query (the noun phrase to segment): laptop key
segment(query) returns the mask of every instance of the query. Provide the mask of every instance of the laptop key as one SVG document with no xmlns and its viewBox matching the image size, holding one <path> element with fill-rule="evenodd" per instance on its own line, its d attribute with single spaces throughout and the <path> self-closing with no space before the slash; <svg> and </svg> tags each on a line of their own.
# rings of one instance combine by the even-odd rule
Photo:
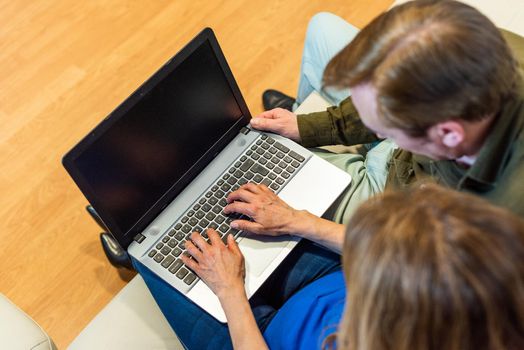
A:
<svg viewBox="0 0 524 350">
<path fill-rule="evenodd" d="M 275 142 L 275 140 L 270 137 L 267 137 L 269 138 L 265 141 L 270 144 L 274 144 Z"/>
<path fill-rule="evenodd" d="M 228 225 L 222 224 L 219 229 L 220 232 L 224 233 L 228 231 L 229 227 Z"/>
<path fill-rule="evenodd" d="M 268 176 L 271 180 L 275 180 L 277 176 L 276 174 L 272 173 L 271 172 Z"/>
<path fill-rule="evenodd" d="M 263 177 L 261 175 L 257 174 L 253 179 L 253 182 L 260 183 L 258 182 L 262 181 Z"/>
<path fill-rule="evenodd" d="M 224 207 L 228 204 L 226 199 L 224 198 L 222 198 L 219 202 L 219 204 L 223 207 Z"/>
<path fill-rule="evenodd" d="M 216 230 L 218 227 L 218 225 L 217 224 L 213 222 L 213 224 L 212 222 L 209 226 L 209 228 Z"/>
<path fill-rule="evenodd" d="M 258 160 L 260 157 L 261 156 L 255 153 L 252 155 L 252 157 L 254 160 Z"/>
<path fill-rule="evenodd" d="M 238 170 L 234 173 L 234 175 L 237 179 L 242 177 L 243 173 L 242 171 Z"/>
<path fill-rule="evenodd" d="M 240 159 L 241 162 L 243 162 L 247 160 L 247 158 L 244 154 Z"/>
<path fill-rule="evenodd" d="M 277 149 L 273 147 L 270 147 L 268 150 L 269 153 L 273 154 L 273 155 L 277 153 Z"/>
<path fill-rule="evenodd" d="M 210 198 L 213 194 L 213 192 L 209 191 L 205 194 L 206 199 L 207 198 Z"/>
<path fill-rule="evenodd" d="M 190 219 L 189 222 L 190 225 L 195 226 L 198 224 L 198 219 L 193 217 L 193 218 Z"/>
<path fill-rule="evenodd" d="M 293 160 L 292 158 L 286 155 L 283 160 L 284 162 L 288 163 L 288 164 L 292 162 Z"/>
<path fill-rule="evenodd" d="M 164 236 L 166 237 L 163 237 L 162 241 L 163 243 L 167 243 L 169 240 L 170 239 L 169 236 Z"/>
<path fill-rule="evenodd" d="M 216 197 L 211 197 L 208 202 L 211 205 L 215 205 L 218 201 Z M 220 190 L 216 191 L 218 192 L 215 192 L 215 196 L 218 196 L 217 193 L 224 193 Z"/>
<path fill-rule="evenodd" d="M 285 169 L 288 165 L 286 162 L 282 161 L 279 163 L 279 165 L 280 167 Z"/>
<path fill-rule="evenodd" d="M 197 203 L 197 204 L 194 205 L 193 208 L 194 211 L 198 211 L 201 207 L 201 205 Z"/>
<path fill-rule="evenodd" d="M 217 206 L 213 207 L 212 211 L 214 212 L 212 213 L 218 214 L 222 212 L 222 207 L 219 205 L 215 205 Z"/>
<path fill-rule="evenodd" d="M 213 191 L 213 192 L 217 190 L 218 188 L 217 184 L 216 186 L 215 184 L 213 187 L 212 185 L 211 191 Z"/>
<path fill-rule="evenodd" d="M 202 210 L 205 212 L 207 212 L 211 209 L 211 205 L 210 205 L 207 203 L 202 206 Z"/>
<path fill-rule="evenodd" d="M 266 176 L 269 172 L 266 168 L 259 164 L 254 164 L 250 169 L 253 173 L 257 173 L 263 176 Z"/>
<path fill-rule="evenodd" d="M 164 246 L 163 243 L 159 242 L 156 246 L 156 249 L 160 250 Z"/>
<path fill-rule="evenodd" d="M 249 182 L 248 181 L 246 178 L 245 178 L 243 178 L 239 180 L 238 183 L 241 187 L 243 185 Z"/>
<path fill-rule="evenodd" d="M 182 226 L 182 224 L 181 223 L 177 223 L 174 227 L 174 229 L 179 230 Z"/>
<path fill-rule="evenodd" d="M 239 161 L 238 161 L 233 165 L 237 168 L 239 167 L 243 164 Z"/>
<path fill-rule="evenodd" d="M 180 259 L 176 259 L 176 260 L 171 266 L 171 267 L 167 270 L 173 274 L 175 274 L 178 270 L 183 264 L 183 263 Z"/>
<path fill-rule="evenodd" d="M 176 273 L 176 277 L 180 279 L 182 279 L 187 275 L 189 271 L 184 267 L 183 267 Z"/>
<path fill-rule="evenodd" d="M 272 183 L 274 184 L 270 185 L 270 188 L 274 190 L 275 191 L 276 191 L 280 188 L 279 185 L 276 184 L 276 183 Z"/>
<path fill-rule="evenodd" d="M 225 219 L 222 215 L 218 215 L 215 219 L 215 222 L 219 224 L 222 224 L 225 220 Z"/>
<path fill-rule="evenodd" d="M 175 248 L 174 248 L 171 254 L 176 257 L 180 256 L 181 252 L 182 254 L 182 249 L 181 249 L 177 247 Z"/>
<path fill-rule="evenodd" d="M 200 226 L 203 227 L 207 227 L 207 226 L 209 223 L 209 221 L 205 219 L 202 219 L 199 223 Z"/>
<path fill-rule="evenodd" d="M 198 226 L 196 227 L 195 227 L 193 231 L 196 232 L 201 233 L 203 229 L 201 228 L 203 227 Z"/>
<path fill-rule="evenodd" d="M 182 228 L 182 231 L 185 233 L 187 233 L 191 231 L 191 226 L 190 226 L 186 224 L 186 226 L 185 224 Z"/>
<path fill-rule="evenodd" d="M 236 168 L 232 167 L 228 170 L 229 175 L 230 174 L 233 174 L 236 170 Z"/>
<path fill-rule="evenodd" d="M 273 171 L 278 174 L 280 174 L 282 172 L 282 168 L 281 168 L 277 166 L 277 167 L 274 168 Z"/>
<path fill-rule="evenodd" d="M 171 253 L 171 248 L 167 246 L 164 246 L 161 250 L 160 252 L 164 255 L 167 255 Z"/>
<path fill-rule="evenodd" d="M 270 162 L 265 166 L 269 169 L 273 169 L 275 166 L 276 165 L 272 162 Z"/>
<path fill-rule="evenodd" d="M 205 218 L 210 221 L 212 221 L 216 216 L 217 215 L 212 212 L 210 212 L 206 214 Z"/>
<path fill-rule="evenodd" d="M 285 171 L 283 171 L 281 175 L 284 179 L 288 179 L 290 176 L 290 174 Z"/>
<path fill-rule="evenodd" d="M 271 183 L 271 180 L 266 178 L 267 179 L 263 179 L 260 183 L 261 184 L 263 184 L 267 186 L 268 188 Z"/>
<path fill-rule="evenodd" d="M 295 168 L 291 166 L 288 166 L 286 169 L 287 172 L 292 173 L 295 171 Z"/>
<path fill-rule="evenodd" d="M 225 194 L 225 192 L 221 190 L 220 190 L 218 191 L 217 191 L 215 195 L 216 195 L 217 198 L 223 198 Z"/>
<path fill-rule="evenodd" d="M 161 253 L 157 253 L 153 259 L 158 263 L 160 263 L 164 258 L 164 257 Z"/>
<path fill-rule="evenodd" d="M 179 231 L 175 234 L 175 238 L 179 241 L 183 239 L 184 239 L 185 236 L 184 233 L 183 233 Z"/>
<path fill-rule="evenodd" d="M 175 235 L 176 231 L 175 229 L 171 229 L 168 234 L 171 238 L 172 237 Z"/>
<path fill-rule="evenodd" d="M 172 248 L 175 248 L 177 246 L 178 242 L 176 239 L 172 239 L 168 242 L 168 246 Z"/>
<path fill-rule="evenodd" d="M 265 154 L 263 159 L 262 157 L 259 161 L 259 163 L 263 165 L 267 164 L 269 157 L 270 159 L 271 157 L 271 156 L 270 154 L 268 159 L 268 157 L 265 156 L 269 154 Z"/>
<path fill-rule="evenodd" d="M 304 157 L 293 151 L 291 151 L 289 152 L 289 156 L 290 156 L 300 162 L 302 162 L 306 159 Z"/>
<path fill-rule="evenodd" d="M 240 168 L 240 170 L 245 171 L 247 171 L 254 163 L 255 162 L 251 159 L 247 159 L 244 163 Z"/>
<path fill-rule="evenodd" d="M 206 199 L 205 198 L 201 198 L 198 203 L 201 205 L 203 205 L 206 201 Z"/>
<path fill-rule="evenodd" d="M 221 188 L 221 190 L 226 192 L 230 190 L 231 188 L 232 187 L 228 184 L 224 184 Z"/>
<path fill-rule="evenodd" d="M 281 151 L 285 153 L 289 152 L 289 148 L 288 148 L 280 143 L 278 142 L 276 142 L 272 145 L 276 148 Z"/>
<path fill-rule="evenodd" d="M 158 252 L 157 251 L 153 249 L 154 250 L 151 250 L 148 254 L 149 258 L 150 257 L 156 256 L 154 255 Z"/>
<path fill-rule="evenodd" d="M 196 275 L 195 274 L 191 272 L 192 273 L 190 273 L 185 277 L 184 282 L 185 283 L 188 285 L 190 285 L 195 281 L 196 277 Z"/>
<path fill-rule="evenodd" d="M 168 268 L 175 259 L 175 257 L 171 255 L 168 256 L 167 255 L 161 264 L 164 268 Z"/>
<path fill-rule="evenodd" d="M 279 177 L 275 180 L 276 182 L 276 183 L 280 185 L 284 184 L 285 180 L 280 177 Z"/>
</svg>

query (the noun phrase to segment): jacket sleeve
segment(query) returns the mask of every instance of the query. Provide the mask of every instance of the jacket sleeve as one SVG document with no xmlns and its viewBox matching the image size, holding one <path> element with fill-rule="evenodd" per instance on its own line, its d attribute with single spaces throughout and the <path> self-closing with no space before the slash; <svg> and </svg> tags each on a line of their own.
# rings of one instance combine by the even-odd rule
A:
<svg viewBox="0 0 524 350">
<path fill-rule="evenodd" d="M 326 111 L 307 114 L 297 116 L 298 126 L 302 145 L 306 147 L 311 147 L 340 144 L 347 145 L 365 144 L 379 140 L 375 134 L 365 127 L 358 115 L 358 114 L 349 96 L 348 98 L 342 101 L 338 107 L 329 107 Z"/>
</svg>

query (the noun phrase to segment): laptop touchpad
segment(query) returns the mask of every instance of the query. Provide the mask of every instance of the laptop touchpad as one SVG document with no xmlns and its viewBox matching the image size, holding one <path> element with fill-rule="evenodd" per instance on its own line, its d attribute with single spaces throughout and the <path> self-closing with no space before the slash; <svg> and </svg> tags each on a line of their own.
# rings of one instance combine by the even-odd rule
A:
<svg viewBox="0 0 524 350">
<path fill-rule="evenodd" d="M 282 253 L 282 249 L 290 243 L 288 236 L 274 237 L 250 234 L 248 234 L 239 242 L 239 246 L 245 258 L 246 266 L 246 270 L 248 274 L 257 277 L 261 275 L 268 266 L 276 257 Z"/>
</svg>

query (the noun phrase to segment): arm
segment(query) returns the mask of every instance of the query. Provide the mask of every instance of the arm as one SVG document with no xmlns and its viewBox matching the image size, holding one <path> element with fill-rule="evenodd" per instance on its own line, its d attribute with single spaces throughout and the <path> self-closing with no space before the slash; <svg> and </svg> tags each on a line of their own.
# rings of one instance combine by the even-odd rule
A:
<svg viewBox="0 0 524 350">
<path fill-rule="evenodd" d="M 297 120 L 301 144 L 306 147 L 312 147 L 337 144 L 350 145 L 369 143 L 380 140 L 375 134 L 365 127 L 361 120 L 355 107 L 354 106 L 350 97 L 341 102 L 339 106 L 333 107 L 329 107 L 326 111 L 297 116 Z"/>
<path fill-rule="evenodd" d="M 236 220 L 231 223 L 231 227 L 248 231 L 257 234 L 276 236 L 289 234 L 294 235 L 314 241 L 331 250 L 340 253 L 342 249 L 344 237 L 344 226 L 318 217 L 304 210 L 294 210 L 269 189 L 265 186 L 248 183 L 229 195 L 227 199 L 229 204 L 224 209 L 225 214 L 236 212 L 249 216 L 254 221 Z"/>
<path fill-rule="evenodd" d="M 377 136 L 366 128 L 360 119 L 356 110 L 350 98 L 346 98 L 338 107 L 330 107 L 326 111 L 302 115 L 296 115 L 289 111 L 279 108 L 264 112 L 251 120 L 251 125 L 255 128 L 260 130 L 274 132 L 300 143 L 306 147 L 313 147 L 317 146 L 339 144 L 352 145 L 372 142 L 378 140 Z"/>
<path fill-rule="evenodd" d="M 243 256 L 232 235 L 227 236 L 227 247 L 214 229 L 207 229 L 209 243 L 203 239 L 201 235 L 197 233 L 191 234 L 191 241 L 186 241 L 186 246 L 193 259 L 189 259 L 186 255 L 182 255 L 182 261 L 197 274 L 202 278 L 202 279 L 217 296 L 225 312 L 234 349 L 267 349 L 267 346 L 257 325 L 244 289 L 245 267 Z"/>
</svg>

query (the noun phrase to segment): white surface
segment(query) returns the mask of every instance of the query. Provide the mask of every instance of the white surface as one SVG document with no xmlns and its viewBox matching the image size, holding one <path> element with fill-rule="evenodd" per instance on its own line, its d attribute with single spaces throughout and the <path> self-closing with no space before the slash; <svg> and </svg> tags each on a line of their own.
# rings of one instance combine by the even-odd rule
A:
<svg viewBox="0 0 524 350">
<path fill-rule="evenodd" d="M 499 27 L 513 32 L 522 36 L 524 36 L 524 0 L 462 0 L 462 2 L 470 5 L 476 8 L 490 19 Z M 393 4 L 395 5 L 406 2 L 406 0 L 398 0 Z"/>
<path fill-rule="evenodd" d="M 49 337 L 36 322 L 14 304 L 6 297 L 0 293 L 0 348 L 5 349 L 10 349 L 14 350 L 21 349 L 48 350 L 55 349 L 54 345 Z"/>
<path fill-rule="evenodd" d="M 167 349 L 180 350 L 184 348 L 171 328 L 146 286 L 142 278 L 138 275 L 125 286 L 112 300 L 85 328 L 70 345 L 67 349 L 78 350 L 106 350 L 122 349 L 131 350 L 154 349 Z"/>
</svg>

